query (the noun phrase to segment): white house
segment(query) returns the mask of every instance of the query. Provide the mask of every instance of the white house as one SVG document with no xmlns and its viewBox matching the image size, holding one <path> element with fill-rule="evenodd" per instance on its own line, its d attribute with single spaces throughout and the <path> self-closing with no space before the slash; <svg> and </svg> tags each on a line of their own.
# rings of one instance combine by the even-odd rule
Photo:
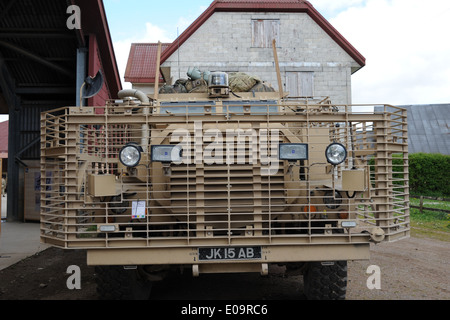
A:
<svg viewBox="0 0 450 320">
<path fill-rule="evenodd" d="M 292 96 L 311 97 L 329 97 L 335 104 L 351 104 L 351 75 L 365 66 L 365 58 L 314 8 L 308 1 L 290 0 L 265 1 L 257 0 L 217 0 L 171 44 L 164 44 L 161 59 L 161 66 L 165 75 L 165 82 L 169 83 L 181 78 L 185 78 L 189 68 L 196 67 L 203 71 L 244 72 L 256 76 L 272 84 L 278 90 L 278 85 L 272 45 L 272 39 L 276 40 L 284 90 Z M 125 80 L 132 83 L 135 88 L 151 94 L 155 82 L 156 44 L 133 44 L 131 50 L 126 73 Z"/>
</svg>

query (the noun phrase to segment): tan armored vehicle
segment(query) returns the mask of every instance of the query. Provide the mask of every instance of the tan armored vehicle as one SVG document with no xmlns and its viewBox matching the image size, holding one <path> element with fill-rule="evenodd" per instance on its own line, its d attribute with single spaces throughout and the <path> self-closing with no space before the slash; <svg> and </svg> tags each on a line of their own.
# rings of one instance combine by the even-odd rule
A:
<svg viewBox="0 0 450 320">
<path fill-rule="evenodd" d="M 210 73 L 208 87 L 202 92 L 146 95 L 134 90 L 125 90 L 118 95 L 124 100 L 111 101 L 104 107 L 69 107 L 42 113 L 42 160 L 41 238 L 44 243 L 67 249 L 87 249 L 88 265 L 97 266 L 98 292 L 105 298 L 148 298 L 152 282 L 161 280 L 170 269 L 189 269 L 195 277 L 207 273 L 242 273 L 257 272 L 267 276 L 273 264 L 301 270 L 304 275 L 306 296 L 311 299 L 345 299 L 347 280 L 347 260 L 369 260 L 370 243 L 392 242 L 409 236 L 408 159 L 406 110 L 390 106 L 379 106 L 376 112 L 358 112 L 355 106 L 335 105 L 327 99 L 310 99 L 292 98 L 282 92 L 233 91 L 229 85 L 229 74 Z"/>
</svg>

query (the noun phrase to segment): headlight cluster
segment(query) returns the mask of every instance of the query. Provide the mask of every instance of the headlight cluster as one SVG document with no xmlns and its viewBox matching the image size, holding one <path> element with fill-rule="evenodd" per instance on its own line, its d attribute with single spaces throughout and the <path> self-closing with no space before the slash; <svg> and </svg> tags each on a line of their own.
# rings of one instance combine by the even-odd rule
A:
<svg viewBox="0 0 450 320">
<path fill-rule="evenodd" d="M 180 163 L 182 160 L 182 147 L 178 145 L 156 145 L 151 147 L 151 159 L 153 162 L 172 163 Z M 292 144 L 279 144 L 279 160 L 297 161 L 308 160 L 309 156 L 308 144 Z M 140 146 L 135 143 L 128 143 L 120 152 L 119 157 L 122 164 L 128 167 L 135 167 L 140 163 L 143 150 Z M 347 151 L 344 145 L 337 143 L 331 143 L 326 150 L 326 158 L 329 163 L 333 165 L 338 165 L 344 162 L 347 158 Z"/>
<path fill-rule="evenodd" d="M 157 145 L 151 147 L 151 159 L 153 162 L 172 163 L 181 163 L 182 159 L 182 147 L 177 145 Z M 121 149 L 119 156 L 120 161 L 124 166 L 132 168 L 136 167 L 140 163 L 142 156 L 143 149 L 135 143 L 130 143 L 125 146 Z"/>
<path fill-rule="evenodd" d="M 279 144 L 279 160 L 286 160 L 294 162 L 300 160 L 308 160 L 309 158 L 308 144 Z M 337 143 L 332 143 L 327 147 L 326 152 L 326 158 L 329 163 L 333 165 L 338 165 L 344 162 L 347 158 L 347 150 L 343 144 Z"/>
</svg>

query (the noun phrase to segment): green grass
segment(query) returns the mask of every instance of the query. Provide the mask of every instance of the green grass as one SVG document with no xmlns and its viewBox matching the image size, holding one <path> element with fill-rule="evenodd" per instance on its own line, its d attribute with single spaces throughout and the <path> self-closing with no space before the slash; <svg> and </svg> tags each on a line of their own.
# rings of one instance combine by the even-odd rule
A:
<svg viewBox="0 0 450 320">
<path fill-rule="evenodd" d="M 450 214 L 445 212 L 440 212 L 428 211 L 424 209 L 422 214 L 419 209 L 411 208 L 410 212 L 411 214 L 411 225 L 412 229 L 411 231 L 413 236 L 431 238 L 443 241 L 450 241 Z M 440 201 L 436 200 L 424 199 L 423 208 L 432 208 L 446 210 L 450 210 L 450 202 L 446 201 Z M 420 206 L 420 200 L 411 198 L 409 203 L 413 206 Z"/>
</svg>

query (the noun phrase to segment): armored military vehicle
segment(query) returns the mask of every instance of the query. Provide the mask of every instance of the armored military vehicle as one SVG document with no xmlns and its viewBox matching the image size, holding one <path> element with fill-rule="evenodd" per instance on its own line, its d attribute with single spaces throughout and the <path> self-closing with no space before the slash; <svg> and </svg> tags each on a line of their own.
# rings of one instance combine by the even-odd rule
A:
<svg viewBox="0 0 450 320">
<path fill-rule="evenodd" d="M 407 123 L 405 110 L 386 105 L 369 112 L 360 112 L 357 106 L 335 104 L 327 98 L 290 97 L 287 93 L 274 91 L 268 84 L 239 93 L 230 87 L 230 73 L 210 72 L 205 90 L 177 90 L 148 96 L 136 90 L 125 90 L 119 93 L 120 100 L 109 101 L 105 107 L 67 107 L 43 113 L 41 140 L 42 158 L 41 239 L 45 243 L 66 249 L 86 249 L 88 264 L 96 267 L 99 293 L 105 298 L 147 298 L 153 282 L 162 280 L 169 270 L 187 269 L 195 276 L 210 273 L 260 273 L 268 276 L 272 265 L 285 266 L 287 270 L 297 269 L 303 273 L 305 294 L 310 299 L 345 299 L 347 280 L 347 260 L 369 260 L 371 243 L 390 242 L 408 237 L 410 229 L 409 208 Z"/>
</svg>

